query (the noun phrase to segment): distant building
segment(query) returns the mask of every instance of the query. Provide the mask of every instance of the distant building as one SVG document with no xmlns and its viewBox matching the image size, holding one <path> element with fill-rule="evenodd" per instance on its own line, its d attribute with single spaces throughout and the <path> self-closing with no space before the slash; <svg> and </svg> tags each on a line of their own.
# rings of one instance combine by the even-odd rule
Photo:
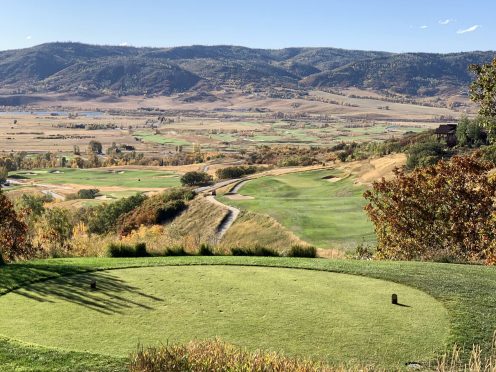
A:
<svg viewBox="0 0 496 372">
<path fill-rule="evenodd" d="M 439 141 L 444 140 L 449 147 L 453 147 L 457 144 L 457 140 L 456 135 L 457 124 L 443 124 L 438 127 L 435 131 L 436 136 Z"/>
</svg>

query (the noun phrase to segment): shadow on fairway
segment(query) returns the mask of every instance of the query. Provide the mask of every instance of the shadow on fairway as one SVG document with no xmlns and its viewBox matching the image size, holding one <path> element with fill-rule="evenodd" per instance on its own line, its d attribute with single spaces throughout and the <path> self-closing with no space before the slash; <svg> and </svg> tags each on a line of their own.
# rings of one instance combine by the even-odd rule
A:
<svg viewBox="0 0 496 372">
<path fill-rule="evenodd" d="M 40 281 L 36 283 L 26 285 L 14 290 L 6 291 L 7 293 L 11 292 L 39 302 L 49 302 L 66 301 L 80 305 L 105 314 L 120 313 L 127 308 L 136 307 L 140 307 L 146 309 L 154 309 L 149 305 L 154 302 L 160 302 L 164 300 L 157 297 L 146 294 L 142 289 L 131 285 L 120 279 L 112 275 L 111 272 L 99 271 L 68 276 L 64 276 L 52 279 Z M 91 288 L 91 282 L 95 282 L 97 288 Z M 143 302 L 135 300 L 142 297 Z M 131 293 L 133 296 L 126 296 Z M 129 297 L 133 297 L 132 301 Z"/>
</svg>

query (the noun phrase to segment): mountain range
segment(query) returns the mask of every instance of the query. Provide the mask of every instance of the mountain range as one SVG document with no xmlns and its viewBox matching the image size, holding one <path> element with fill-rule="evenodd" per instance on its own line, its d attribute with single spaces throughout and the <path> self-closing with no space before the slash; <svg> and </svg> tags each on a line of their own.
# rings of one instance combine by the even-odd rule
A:
<svg viewBox="0 0 496 372">
<path fill-rule="evenodd" d="M 236 46 L 192 46 L 165 48 L 141 48 L 117 46 L 100 46 L 77 43 L 57 43 L 44 44 L 29 48 L 0 52 L 0 89 L 2 93 L 19 94 L 54 92 L 84 95 L 165 95 L 189 91 L 207 91 L 230 88 L 256 90 L 270 89 L 279 87 L 297 89 L 352 87 L 412 96 L 428 96 L 456 94 L 467 91 L 467 87 L 473 77 L 468 70 L 469 63 L 487 63 L 495 57 L 496 52 L 468 52 L 445 54 L 419 53 L 395 53 L 324 48 L 255 49 Z"/>
</svg>

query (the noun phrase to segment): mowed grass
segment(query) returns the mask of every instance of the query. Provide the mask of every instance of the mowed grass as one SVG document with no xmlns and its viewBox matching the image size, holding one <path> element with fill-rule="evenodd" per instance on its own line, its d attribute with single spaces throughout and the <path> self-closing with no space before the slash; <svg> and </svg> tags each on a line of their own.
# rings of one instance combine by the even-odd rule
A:
<svg viewBox="0 0 496 372">
<path fill-rule="evenodd" d="M 168 137 L 164 135 L 145 132 L 136 132 L 132 135 L 141 139 L 145 142 L 155 143 L 160 144 L 167 144 L 179 146 L 190 145 L 192 143 L 183 139 L 172 137 Z"/>
<path fill-rule="evenodd" d="M 361 186 L 354 185 L 354 179 L 337 170 L 320 170 L 303 172 L 271 177 L 262 177 L 248 182 L 240 189 L 239 194 L 254 197 L 248 200 L 233 200 L 221 197 L 222 202 L 245 209 L 270 215 L 292 231 L 303 240 L 320 248 L 336 248 L 353 249 L 362 241 L 373 242 L 375 238 L 373 228 L 364 211 L 365 200 L 362 195 L 365 189 Z M 335 182 L 324 178 L 329 176 L 343 178 Z"/>
<path fill-rule="evenodd" d="M 58 169 L 23 171 L 13 172 L 8 175 L 17 175 L 22 177 L 39 183 L 56 184 L 73 184 L 97 187 L 113 186 L 135 188 L 160 188 L 180 186 L 179 177 L 176 173 L 168 171 L 143 170 L 127 169 L 111 169 L 107 168 L 103 169 L 86 169 L 56 168 Z"/>
<path fill-rule="evenodd" d="M 438 345 L 437 351 L 445 346 L 449 350 L 454 344 L 470 349 L 474 343 L 480 345 L 484 351 L 491 348 L 492 333 L 496 328 L 496 309 L 493 305 L 496 301 L 496 268 L 491 267 L 415 262 L 405 262 L 307 259 L 256 257 L 182 257 L 123 259 L 100 258 L 58 259 L 34 261 L 9 265 L 0 268 L 0 302 L 13 295 L 12 291 L 36 282 L 36 287 L 43 289 L 42 283 L 51 282 L 51 289 L 57 282 L 59 290 L 61 282 L 77 275 L 98 275 L 99 270 L 136 267 L 176 266 L 181 265 L 235 265 L 269 267 L 294 268 L 350 274 L 390 281 L 423 291 L 436 299 L 446 308 L 450 327 L 447 345 Z M 0 370 L 84 371 L 89 370 L 109 371 L 126 370 L 125 358 L 37 346 L 0 337 Z M 422 308 L 425 303 L 406 300 L 403 292 L 399 292 L 400 302 L 410 305 L 412 310 Z M 325 301 L 321 301 L 320 311 L 325 312 L 330 303 L 340 301 L 340 297 L 331 298 L 325 297 Z M 65 290 L 59 293 L 55 303 L 69 301 L 60 297 L 65 294 L 78 297 L 78 292 Z M 368 292 L 368 282 L 356 294 L 356 303 Z M 210 293 L 203 295 L 202 302 L 206 297 L 218 298 L 219 288 L 226 289 L 223 284 Z M 308 322 L 305 318 L 285 319 L 293 327 L 300 322 Z M 291 295 L 300 296 L 298 277 Z M 162 319 L 162 323 L 173 322 L 182 314 L 177 312 L 172 319 Z M 112 282 L 122 287 L 133 283 L 109 281 L 108 291 Z M 36 293 L 32 295 L 54 299 L 50 293 Z M 393 356 L 396 352 L 396 344 L 392 344 L 388 352 Z M 193 284 L 205 289 L 198 276 Z M 361 313 L 359 317 L 374 318 L 375 314 Z M 312 317 L 321 317 L 320 313 L 305 313 Z M 236 293 L 237 297 L 231 296 L 232 301 L 240 299 L 242 294 Z M 357 330 L 350 327 L 350 337 L 356 334 Z M 90 326 L 93 318 L 89 318 L 84 321 Z M 325 342 L 332 347 L 333 337 Z M 71 322 L 57 326 L 71 327 Z M 146 284 L 142 291 L 146 295 L 148 290 Z M 386 324 L 390 319 L 386 317 L 381 320 Z M 83 298 L 93 293 L 83 292 Z M 169 282 L 164 282 L 163 288 L 167 288 Z M 101 272 L 105 276 L 113 271 Z M 184 285 L 192 283 L 188 278 Z M 204 316 L 203 321 L 208 322 L 209 318 Z M 123 294 L 115 293 L 116 299 Z M 333 288 L 331 282 L 326 289 Z M 168 341 L 164 334 L 163 343 Z M 248 309 L 240 309 L 241 314 Z M 138 304 L 129 304 L 132 308 Z M 217 323 L 211 323 L 214 329 Z M 79 304 L 77 309 L 85 306 Z"/>
<path fill-rule="evenodd" d="M 357 276 L 324 272 L 281 268 L 211 266 L 162 267 L 132 268 L 82 274 L 45 281 L 27 286 L 0 297 L 0 311 L 2 315 L 0 334 L 24 342 L 68 350 L 123 357 L 135 350 L 137 343 L 146 346 L 169 342 L 184 342 L 194 339 L 217 338 L 255 350 L 259 348 L 338 363 L 342 362 L 374 364 L 386 367 L 397 366 L 411 360 L 430 360 L 445 349 L 449 328 L 448 315 L 442 304 L 423 292 L 400 284 Z M 398 293 L 404 306 L 393 306 L 390 302 L 391 293 Z M 99 290 L 91 291 L 88 284 L 96 279 Z"/>
</svg>

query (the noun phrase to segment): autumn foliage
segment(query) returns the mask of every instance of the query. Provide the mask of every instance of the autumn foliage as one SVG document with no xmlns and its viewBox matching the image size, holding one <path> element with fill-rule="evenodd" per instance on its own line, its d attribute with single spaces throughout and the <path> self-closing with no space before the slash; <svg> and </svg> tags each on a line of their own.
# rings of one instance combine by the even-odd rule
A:
<svg viewBox="0 0 496 372">
<path fill-rule="evenodd" d="M 496 178 L 487 174 L 495 166 L 490 162 L 480 160 L 476 155 L 471 157 L 454 157 L 449 161 L 442 161 L 433 166 L 417 169 L 410 173 L 400 169 L 395 170 L 395 179 L 377 181 L 364 195 L 368 202 L 365 209 L 374 224 L 378 242 L 377 257 L 382 258 L 410 260 L 441 260 L 479 262 L 484 261 L 489 264 L 496 264 L 496 211 L 495 207 L 496 185 Z"/>
<path fill-rule="evenodd" d="M 30 252 L 30 248 L 26 241 L 27 227 L 18 214 L 16 213 L 12 204 L 5 194 L 0 191 L 0 264 L 5 260 L 8 261 L 28 256 Z"/>
</svg>

